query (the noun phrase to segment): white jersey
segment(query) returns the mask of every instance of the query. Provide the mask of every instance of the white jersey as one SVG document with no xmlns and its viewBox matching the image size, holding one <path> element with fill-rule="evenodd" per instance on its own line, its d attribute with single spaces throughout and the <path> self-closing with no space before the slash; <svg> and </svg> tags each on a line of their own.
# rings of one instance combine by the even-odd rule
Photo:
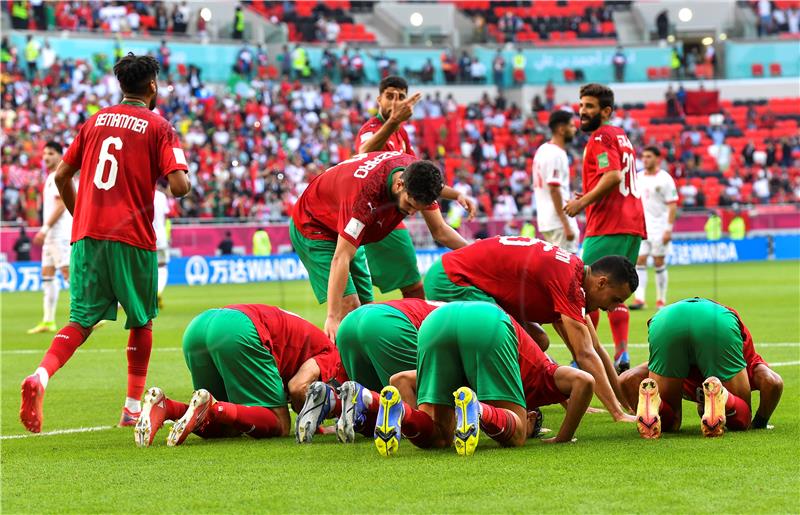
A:
<svg viewBox="0 0 800 515">
<path fill-rule="evenodd" d="M 533 163 L 533 182 L 537 213 L 537 223 L 539 231 L 544 232 L 563 228 L 562 224 L 557 211 L 562 211 L 563 205 L 554 207 L 549 186 L 554 185 L 560 186 L 562 201 L 564 205 L 570 199 L 570 179 L 568 158 L 566 152 L 557 145 L 548 142 L 541 145 L 536 152 Z M 568 217 L 568 221 L 573 231 L 577 234 L 577 223 L 574 218 Z"/>
<path fill-rule="evenodd" d="M 169 211 L 169 203 L 166 194 L 160 190 L 156 190 L 154 197 L 154 205 L 153 226 L 156 237 L 156 247 L 159 249 L 164 249 L 168 248 L 168 239 L 166 229 L 166 218 Z"/>
<path fill-rule="evenodd" d="M 659 170 L 656 174 L 650 175 L 643 171 L 638 172 L 637 176 L 638 188 L 641 194 L 644 210 L 645 220 L 649 239 L 660 239 L 668 224 L 669 204 L 678 200 L 678 195 L 675 183 L 670 174 L 663 170 Z"/>
<path fill-rule="evenodd" d="M 47 223 L 60 201 L 60 195 L 55 180 L 55 173 L 51 171 L 46 178 L 43 193 L 43 223 Z M 65 241 L 69 242 L 71 238 L 71 234 L 73 218 L 69 211 L 64 209 L 63 213 L 52 226 L 46 237 L 46 241 Z M 77 183 L 73 180 L 73 182 L 77 191 Z"/>
</svg>

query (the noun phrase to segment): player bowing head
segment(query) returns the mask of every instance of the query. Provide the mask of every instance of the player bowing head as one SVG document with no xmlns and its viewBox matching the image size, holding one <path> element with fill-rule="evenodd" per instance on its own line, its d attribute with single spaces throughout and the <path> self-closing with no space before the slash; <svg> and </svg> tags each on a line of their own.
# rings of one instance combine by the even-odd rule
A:
<svg viewBox="0 0 800 515">
<path fill-rule="evenodd" d="M 437 166 L 430 161 L 417 161 L 408 166 L 402 174 L 394 177 L 392 191 L 396 200 L 398 209 L 404 216 L 410 216 L 431 206 L 438 198 L 444 185 L 441 172 Z"/>
<path fill-rule="evenodd" d="M 147 55 L 136 55 L 130 53 L 115 64 L 113 70 L 122 91 L 128 98 L 139 97 L 143 99 L 150 110 L 155 109 L 158 90 L 157 78 L 159 69 L 158 61 L 154 57 Z"/>
<path fill-rule="evenodd" d="M 600 258 L 590 266 L 584 285 L 586 293 L 586 311 L 590 312 L 599 309 L 608 311 L 623 303 L 636 290 L 639 282 L 635 267 L 626 257 L 613 255 Z"/>
</svg>

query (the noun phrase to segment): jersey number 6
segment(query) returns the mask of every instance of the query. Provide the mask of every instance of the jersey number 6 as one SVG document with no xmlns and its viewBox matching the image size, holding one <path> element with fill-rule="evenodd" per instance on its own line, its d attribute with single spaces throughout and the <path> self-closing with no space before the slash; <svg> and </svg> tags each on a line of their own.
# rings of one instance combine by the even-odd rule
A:
<svg viewBox="0 0 800 515">
<path fill-rule="evenodd" d="M 118 169 L 118 162 L 114 155 L 109 153 L 109 149 L 112 145 L 117 152 L 122 149 L 123 143 L 120 137 L 109 137 L 103 140 L 98 163 L 96 167 L 94 178 L 94 183 L 97 188 L 103 190 L 109 190 L 115 185 Z M 109 171 L 106 180 L 103 180 L 106 162 L 109 162 Z"/>
</svg>

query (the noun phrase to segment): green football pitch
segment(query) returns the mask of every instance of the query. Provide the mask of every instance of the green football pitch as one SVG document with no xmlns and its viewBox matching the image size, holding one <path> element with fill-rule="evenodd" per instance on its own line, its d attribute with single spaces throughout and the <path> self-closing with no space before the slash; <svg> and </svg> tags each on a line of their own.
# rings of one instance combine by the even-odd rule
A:
<svg viewBox="0 0 800 515">
<path fill-rule="evenodd" d="M 577 433 L 577 443 L 552 446 L 531 440 L 524 448 L 504 449 L 485 437 L 472 459 L 459 458 L 453 449 L 424 451 L 403 440 L 398 456 L 387 460 L 378 455 L 371 440 L 361 439 L 353 445 L 338 444 L 335 435 L 316 436 L 312 445 L 298 446 L 292 438 L 256 441 L 246 437 L 208 442 L 192 435 L 181 448 L 167 448 L 163 429 L 150 449 L 135 448 L 131 429 L 114 428 L 125 395 L 127 335 L 120 320 L 100 329 L 49 383 L 42 436 L 28 436 L 18 420 L 20 382 L 34 370 L 49 342 L 49 336 L 24 334 L 41 317 L 41 293 L 15 293 L 2 295 L 2 513 L 103 512 L 295 512 L 410 513 L 475 512 L 491 513 L 534 512 L 798 513 L 800 507 L 800 268 L 798 262 L 763 263 L 670 268 L 670 299 L 704 295 L 736 308 L 753 333 L 757 349 L 785 380 L 783 399 L 771 421 L 775 429 L 726 434 L 722 439 L 703 439 L 694 407 L 685 405 L 682 431 L 652 442 L 640 439 L 633 425 L 613 423 L 606 413 L 586 415 Z M 167 288 L 166 305 L 157 320 L 148 384 L 161 386 L 170 397 L 187 401 L 193 391 L 180 349 L 182 331 L 193 316 L 205 309 L 233 303 L 274 303 L 321 325 L 325 311 L 313 301 L 308 283 L 262 284 Z M 653 310 L 631 313 L 632 362 L 646 360 L 646 321 Z M 545 427 L 557 429 L 564 415 L 561 406 L 544 408 Z M 551 332 L 551 355 L 560 362 L 568 362 L 566 348 Z M 612 348 L 607 317 L 600 322 L 600 338 Z M 58 322 L 66 322 L 66 295 L 62 291 Z M 649 304 L 654 305 L 652 275 Z"/>
</svg>

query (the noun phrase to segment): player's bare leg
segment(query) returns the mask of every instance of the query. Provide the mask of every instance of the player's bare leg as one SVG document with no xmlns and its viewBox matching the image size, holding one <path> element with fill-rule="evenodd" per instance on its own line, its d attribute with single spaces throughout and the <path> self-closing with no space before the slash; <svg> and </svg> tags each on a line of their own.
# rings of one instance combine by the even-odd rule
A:
<svg viewBox="0 0 800 515">
<path fill-rule="evenodd" d="M 549 443 L 560 443 L 571 442 L 576 431 L 592 399 L 594 388 L 594 379 L 590 374 L 570 367 L 560 366 L 553 375 L 556 385 L 560 392 L 569 397 L 569 401 L 567 404 L 565 417 L 557 436 L 543 441 Z"/>
<path fill-rule="evenodd" d="M 546 351 L 549 347 L 550 343 L 548 335 L 541 325 L 536 323 L 528 322 L 523 325 L 526 332 L 536 343 L 542 351 Z"/>
<path fill-rule="evenodd" d="M 753 372 L 752 385 L 752 389 L 760 391 L 760 399 L 758 408 L 752 421 L 751 427 L 754 429 L 762 429 L 767 428 L 768 421 L 780 401 L 783 389 L 783 382 L 782 377 L 764 364 L 758 364 Z"/>
<path fill-rule="evenodd" d="M 403 298 L 414 298 L 425 299 L 425 293 L 422 281 L 419 281 L 411 285 L 401 288 L 401 291 Z"/>
<path fill-rule="evenodd" d="M 630 310 L 641 310 L 646 308 L 646 293 L 648 277 L 647 263 L 649 255 L 639 255 L 636 264 L 636 270 L 639 281 L 639 285 L 634 295 L 634 302 L 628 306 Z"/>
<path fill-rule="evenodd" d="M 44 393 L 50 378 L 68 361 L 77 349 L 91 335 L 91 328 L 86 328 L 74 322 L 70 322 L 55 335 L 49 348 L 36 371 L 24 380 L 21 387 L 21 396 L 20 419 L 24 426 L 30 431 L 36 433 L 41 431 L 43 419 L 43 401 Z"/>
<path fill-rule="evenodd" d="M 629 406 L 636 407 L 638 402 L 639 390 L 640 385 L 643 379 L 648 378 L 649 372 L 647 365 L 647 361 L 622 373 L 619 377 L 619 381 L 622 393 Z"/>
<path fill-rule="evenodd" d="M 666 304 L 666 298 L 668 282 L 668 273 L 664 256 L 655 256 L 654 259 L 656 286 L 656 294 L 657 298 L 656 305 L 656 309 L 662 309 Z"/>
<path fill-rule="evenodd" d="M 528 418 L 527 411 L 524 407 L 512 402 L 487 400 L 480 403 L 480 427 L 489 437 L 498 442 L 501 446 L 516 447 L 524 445 L 527 439 L 528 433 L 527 422 Z"/>
</svg>

